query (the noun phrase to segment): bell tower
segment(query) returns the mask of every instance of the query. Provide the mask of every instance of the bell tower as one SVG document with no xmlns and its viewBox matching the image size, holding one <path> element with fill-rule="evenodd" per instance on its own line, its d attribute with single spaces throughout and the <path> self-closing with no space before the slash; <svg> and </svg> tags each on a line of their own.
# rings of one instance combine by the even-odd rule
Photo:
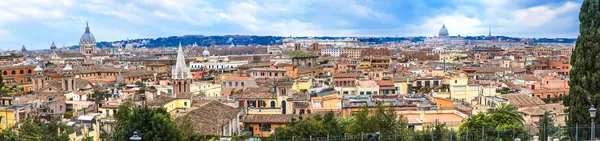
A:
<svg viewBox="0 0 600 141">
<path fill-rule="evenodd" d="M 62 74 L 62 78 L 61 83 L 63 92 L 64 91 L 73 91 L 75 90 L 74 85 L 75 87 L 75 82 L 74 78 L 73 69 L 70 64 L 67 64 L 64 69 L 63 67 Z"/>
<path fill-rule="evenodd" d="M 34 70 L 34 74 L 32 78 L 33 84 L 33 89 L 34 91 L 38 91 L 44 87 L 44 77 L 45 79 L 43 72 L 45 71 L 39 66 L 41 65 L 37 65 L 35 69 Z"/>
<path fill-rule="evenodd" d="M 185 56 L 182 47 L 181 43 L 180 41 L 177 57 L 176 64 L 172 71 L 172 75 L 171 84 L 173 88 L 173 95 L 177 97 L 177 96 L 181 96 L 190 94 L 191 73 L 189 67 L 187 67 L 185 60 Z"/>
</svg>

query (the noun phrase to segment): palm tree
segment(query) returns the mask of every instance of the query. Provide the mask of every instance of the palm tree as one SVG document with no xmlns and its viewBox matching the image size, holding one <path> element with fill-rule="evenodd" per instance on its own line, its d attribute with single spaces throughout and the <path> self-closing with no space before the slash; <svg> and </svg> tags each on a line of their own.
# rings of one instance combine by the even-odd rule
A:
<svg viewBox="0 0 600 141">
<path fill-rule="evenodd" d="M 487 110 L 487 114 L 498 114 L 509 115 L 512 120 L 517 121 L 524 122 L 524 118 L 521 115 L 524 113 L 517 110 L 519 109 L 514 105 L 510 104 L 503 103 L 498 106 L 499 107 L 492 108 Z"/>
</svg>

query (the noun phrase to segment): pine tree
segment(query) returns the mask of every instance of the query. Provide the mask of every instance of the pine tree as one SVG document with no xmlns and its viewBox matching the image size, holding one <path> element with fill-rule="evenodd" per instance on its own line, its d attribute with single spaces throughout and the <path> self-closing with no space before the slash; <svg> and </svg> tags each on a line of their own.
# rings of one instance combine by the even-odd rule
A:
<svg viewBox="0 0 600 141">
<path fill-rule="evenodd" d="M 600 59 L 600 33 L 599 35 L 600 20 L 600 0 L 584 0 L 580 10 L 579 18 L 580 22 L 580 32 L 571 56 L 571 62 L 572 68 L 570 72 L 570 81 L 569 83 L 570 89 L 568 97 L 564 102 L 565 106 L 568 106 L 567 113 L 568 111 L 567 125 L 573 127 L 577 124 L 581 127 L 585 126 L 590 127 L 590 116 L 588 110 L 592 104 L 598 105 L 600 102 L 600 86 Z M 581 138 L 589 138 L 590 132 L 589 128 L 586 129 L 580 128 L 577 135 Z M 575 138 L 575 128 L 569 128 L 569 138 Z M 598 121 L 599 117 L 595 119 Z"/>
</svg>

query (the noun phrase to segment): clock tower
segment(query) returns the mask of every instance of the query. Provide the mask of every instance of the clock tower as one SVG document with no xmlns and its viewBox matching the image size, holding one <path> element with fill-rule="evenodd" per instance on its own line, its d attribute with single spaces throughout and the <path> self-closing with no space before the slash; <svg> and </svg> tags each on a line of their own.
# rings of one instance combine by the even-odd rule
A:
<svg viewBox="0 0 600 141">
<path fill-rule="evenodd" d="M 85 31 L 82 36 L 81 36 L 79 45 L 80 49 L 80 53 L 84 54 L 85 55 L 91 55 L 97 52 L 96 43 L 95 37 L 93 35 L 90 31 L 90 30 L 88 25 L 86 21 L 86 26 Z"/>
</svg>

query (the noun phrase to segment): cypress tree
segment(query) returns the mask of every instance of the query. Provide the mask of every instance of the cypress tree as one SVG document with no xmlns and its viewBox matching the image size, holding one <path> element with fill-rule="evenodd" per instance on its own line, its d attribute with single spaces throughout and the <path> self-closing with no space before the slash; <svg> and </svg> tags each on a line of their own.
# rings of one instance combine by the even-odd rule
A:
<svg viewBox="0 0 600 141">
<path fill-rule="evenodd" d="M 564 102 L 565 106 L 569 106 L 567 110 L 568 114 L 566 121 L 568 126 L 573 127 L 577 124 L 581 127 L 588 127 L 586 128 L 579 128 L 578 135 L 575 135 L 575 128 L 568 128 L 569 137 L 573 140 L 575 136 L 577 136 L 581 139 L 589 139 L 590 132 L 591 120 L 588 110 L 592 104 L 598 105 L 600 101 L 600 28 L 600 0 L 584 0 L 579 12 L 580 28 L 580 35 L 579 35 L 572 53 L 571 62 L 572 68 L 570 72 L 570 79 L 569 83 L 570 89 L 568 97 Z M 598 121 L 599 117 L 594 120 Z"/>
</svg>

